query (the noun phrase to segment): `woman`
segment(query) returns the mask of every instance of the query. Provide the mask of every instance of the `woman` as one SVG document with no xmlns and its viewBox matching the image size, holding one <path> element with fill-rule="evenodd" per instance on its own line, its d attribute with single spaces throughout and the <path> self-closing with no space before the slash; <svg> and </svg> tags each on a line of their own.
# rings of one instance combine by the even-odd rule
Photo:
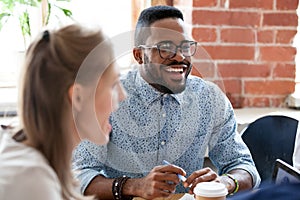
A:
<svg viewBox="0 0 300 200">
<path fill-rule="evenodd" d="M 117 107 L 119 102 L 123 100 L 126 95 L 119 80 L 119 72 L 113 59 L 113 51 L 110 43 L 100 30 L 92 31 L 76 25 L 70 25 L 55 31 L 46 31 L 35 41 L 31 45 L 26 53 L 24 73 L 20 90 L 20 118 L 22 126 L 22 130 L 12 137 L 6 133 L 0 133 L 3 135 L 0 141 L 0 199 L 7 199 L 11 200 L 18 199 L 26 200 L 41 199 L 45 200 L 70 199 L 83 199 L 87 198 L 80 195 L 77 190 L 70 167 L 72 150 L 83 138 L 98 144 L 107 144 L 111 128 L 109 121 L 109 116 Z"/>
</svg>

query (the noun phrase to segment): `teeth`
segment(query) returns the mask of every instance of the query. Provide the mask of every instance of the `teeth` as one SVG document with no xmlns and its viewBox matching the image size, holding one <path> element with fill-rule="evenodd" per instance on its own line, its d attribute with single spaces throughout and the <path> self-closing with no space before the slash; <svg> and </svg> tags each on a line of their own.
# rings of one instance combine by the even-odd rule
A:
<svg viewBox="0 0 300 200">
<path fill-rule="evenodd" d="M 169 72 L 178 72 L 182 73 L 183 72 L 183 68 L 167 68 L 166 70 Z"/>
</svg>

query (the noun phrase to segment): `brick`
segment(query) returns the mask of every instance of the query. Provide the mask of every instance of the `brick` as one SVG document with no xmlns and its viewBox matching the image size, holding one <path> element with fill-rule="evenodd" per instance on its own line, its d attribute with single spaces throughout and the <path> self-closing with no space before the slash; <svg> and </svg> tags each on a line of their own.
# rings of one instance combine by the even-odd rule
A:
<svg viewBox="0 0 300 200">
<path fill-rule="evenodd" d="M 231 103 L 234 109 L 235 108 L 241 108 L 243 104 L 244 98 L 239 94 L 232 94 L 228 92 L 227 91 L 226 95 Z"/>
<path fill-rule="evenodd" d="M 269 107 L 270 105 L 270 99 L 267 97 L 246 97 L 248 98 L 244 98 L 244 100 L 242 104 L 242 107 Z"/>
<path fill-rule="evenodd" d="M 259 30 L 257 33 L 257 41 L 260 43 L 274 43 L 275 39 L 275 31 L 273 30 Z"/>
<path fill-rule="evenodd" d="M 208 53 L 212 59 L 216 59 L 235 60 L 253 60 L 254 58 L 254 47 L 246 46 L 202 46 Z M 198 51 L 196 54 L 196 58 L 198 53 Z"/>
<path fill-rule="evenodd" d="M 215 65 L 211 62 L 195 62 L 193 63 L 192 74 L 203 78 L 211 78 L 215 76 Z"/>
<path fill-rule="evenodd" d="M 152 6 L 159 5 L 166 5 L 173 6 L 173 0 L 151 0 L 151 4 Z"/>
<path fill-rule="evenodd" d="M 219 0 L 220 4 L 220 7 L 223 8 L 225 7 L 225 2 L 226 4 L 227 0 Z"/>
<path fill-rule="evenodd" d="M 287 44 L 292 44 L 293 42 L 293 40 L 297 32 L 297 30 L 278 30 L 276 36 L 276 43 Z"/>
<path fill-rule="evenodd" d="M 255 12 L 230 12 L 229 14 L 229 18 L 228 25 L 241 26 L 251 26 L 255 27 L 259 25 L 260 20 L 261 16 L 259 13 Z"/>
<path fill-rule="evenodd" d="M 298 1 L 300 0 L 276 0 L 276 9 L 281 10 L 296 10 L 298 6 Z"/>
<path fill-rule="evenodd" d="M 173 6 L 177 7 L 181 9 L 182 6 L 185 6 L 192 7 L 193 1 L 194 0 L 170 0 L 173 1 Z M 140 0 L 139 1 L 140 3 Z"/>
<path fill-rule="evenodd" d="M 232 43 L 236 42 L 241 43 L 254 43 L 255 41 L 255 35 L 253 29 L 249 29 L 241 28 L 240 29 L 236 28 L 230 28 L 232 29 L 227 28 L 225 29 L 221 29 L 220 34 L 221 32 L 221 42 L 227 42 Z"/>
<path fill-rule="evenodd" d="M 272 13 L 264 13 L 263 16 L 263 26 L 292 26 L 297 27 L 298 21 L 297 15 L 295 11 L 295 13 L 288 13 L 274 12 Z"/>
<path fill-rule="evenodd" d="M 257 80 L 259 81 L 245 81 L 244 84 L 244 90 L 245 94 L 266 95 L 285 95 L 289 94 L 294 91 L 294 89 L 295 83 L 292 81 L 272 81 L 274 80 L 266 81 L 261 81 Z"/>
<path fill-rule="evenodd" d="M 204 45 L 201 45 L 201 43 L 197 45 L 197 50 L 194 56 L 193 56 L 196 61 L 197 59 L 197 62 L 205 62 L 210 61 L 210 63 L 213 63 L 212 58 L 208 51 L 204 48 Z"/>
<path fill-rule="evenodd" d="M 275 67 L 273 71 L 273 77 L 276 78 L 290 78 L 294 79 L 296 75 L 296 68 L 295 64 L 279 63 L 275 66 Z"/>
<path fill-rule="evenodd" d="M 241 79 L 229 80 L 225 80 L 223 79 L 224 88 L 226 92 L 227 93 L 240 94 L 242 90 L 242 81 Z"/>
<path fill-rule="evenodd" d="M 256 8 L 260 9 L 269 10 L 273 9 L 273 0 L 230 0 L 230 8 Z"/>
<path fill-rule="evenodd" d="M 218 70 L 224 79 L 229 77 L 234 78 L 248 77 L 246 78 L 257 77 L 269 77 L 271 72 L 271 65 L 267 64 L 255 64 L 235 63 L 231 63 L 227 64 L 218 64 Z"/>
<path fill-rule="evenodd" d="M 285 101 L 287 96 L 285 95 L 281 96 L 283 97 L 276 97 L 270 98 L 270 103 L 272 107 L 286 107 L 286 105 Z"/>
<path fill-rule="evenodd" d="M 240 12 L 220 11 L 219 11 L 197 10 L 194 10 L 192 14 L 192 23 L 195 25 L 199 24 L 204 25 L 221 25 L 242 26 L 248 26 L 255 27 L 259 25 L 260 23 L 260 14 L 256 12 Z"/>
<path fill-rule="evenodd" d="M 259 60 L 262 61 L 269 61 L 273 62 L 280 61 L 293 61 L 295 60 L 296 50 L 294 47 L 290 47 L 274 46 L 264 46 L 260 47 L 260 55 Z"/>
<path fill-rule="evenodd" d="M 294 91 L 296 70 L 295 61 L 296 50 L 292 44 L 298 24 L 298 19 L 296 14 L 296 10 L 299 0 L 174 0 L 174 6 L 178 1 L 184 8 L 189 8 L 188 12 L 191 12 L 189 23 L 193 23 L 192 35 L 200 44 L 194 60 L 194 67 L 192 73 L 196 75 L 201 76 L 206 80 L 214 82 L 225 92 L 234 107 L 279 107 L 284 106 L 286 96 Z M 228 3 L 229 7 L 225 9 L 225 3 Z M 205 62 L 208 60 L 213 60 L 210 62 Z"/>
<path fill-rule="evenodd" d="M 207 79 L 205 80 L 210 81 L 214 83 L 225 93 L 226 93 L 226 91 L 223 80 L 222 80 L 219 78 L 212 77 L 214 78 L 210 79 Z"/>
<path fill-rule="evenodd" d="M 214 28 L 193 28 L 192 33 L 193 38 L 197 41 L 200 42 L 215 42 L 217 38 L 217 36 L 216 29 Z"/>
<path fill-rule="evenodd" d="M 191 75 L 198 76 L 198 77 L 203 78 L 203 76 L 201 72 L 194 68 L 192 68 Z"/>
<path fill-rule="evenodd" d="M 193 7 L 213 7 L 217 6 L 217 0 L 193 0 Z"/>
</svg>

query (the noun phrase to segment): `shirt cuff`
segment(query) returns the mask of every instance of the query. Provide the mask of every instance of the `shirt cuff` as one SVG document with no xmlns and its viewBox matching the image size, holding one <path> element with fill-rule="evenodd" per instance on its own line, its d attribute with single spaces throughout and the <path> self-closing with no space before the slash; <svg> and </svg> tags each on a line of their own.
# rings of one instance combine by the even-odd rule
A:
<svg viewBox="0 0 300 200">
<path fill-rule="evenodd" d="M 77 174 L 76 178 L 79 179 L 80 183 L 80 190 L 82 194 L 84 194 L 84 190 L 85 191 L 87 187 L 94 178 L 99 175 L 103 175 L 98 171 L 90 169 L 84 169 L 82 170 L 81 170 L 79 174 Z"/>
<path fill-rule="evenodd" d="M 229 170 L 225 173 L 227 173 L 232 170 L 237 169 L 242 169 L 246 171 L 251 175 L 253 182 L 253 188 L 257 188 L 260 185 L 261 179 L 258 172 L 255 167 L 251 167 L 247 165 L 239 165 L 237 166 L 232 167 L 234 168 L 227 169 Z"/>
</svg>

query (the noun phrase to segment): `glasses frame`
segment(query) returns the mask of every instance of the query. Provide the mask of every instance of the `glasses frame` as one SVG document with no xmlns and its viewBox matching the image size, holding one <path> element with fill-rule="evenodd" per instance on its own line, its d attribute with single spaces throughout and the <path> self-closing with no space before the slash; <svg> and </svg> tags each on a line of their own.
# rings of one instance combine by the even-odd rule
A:
<svg viewBox="0 0 300 200">
<path fill-rule="evenodd" d="M 196 41 L 184 40 L 182 41 L 181 41 L 180 45 L 176 45 L 174 42 L 170 41 L 163 41 L 151 46 L 143 45 L 139 45 L 138 48 L 150 49 L 155 48 L 158 50 L 159 54 L 162 59 L 170 59 L 175 57 L 178 51 L 178 49 L 180 49 L 180 53 L 184 56 L 186 57 L 190 57 L 194 55 L 196 52 L 197 47 L 197 43 Z M 173 54 L 169 56 L 165 57 L 162 56 L 160 46 L 164 44 L 167 43 L 172 43 L 176 47 L 174 52 L 172 51 L 169 52 L 173 52 Z M 195 45 L 195 51 L 188 55 L 182 51 L 182 46 L 184 43 L 188 43 L 192 46 L 193 45 Z"/>
</svg>

